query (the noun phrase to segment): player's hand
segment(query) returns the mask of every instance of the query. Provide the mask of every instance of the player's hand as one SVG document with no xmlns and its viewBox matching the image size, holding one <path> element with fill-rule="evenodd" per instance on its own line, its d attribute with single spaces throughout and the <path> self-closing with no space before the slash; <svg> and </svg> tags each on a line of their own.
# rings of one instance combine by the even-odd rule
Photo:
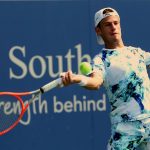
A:
<svg viewBox="0 0 150 150">
<path fill-rule="evenodd" d="M 72 73 L 72 71 L 67 71 L 69 72 L 64 72 L 60 74 L 60 76 L 62 79 L 63 85 L 65 86 L 75 83 L 79 83 L 80 82 L 80 78 L 79 80 L 78 75 Z"/>
</svg>

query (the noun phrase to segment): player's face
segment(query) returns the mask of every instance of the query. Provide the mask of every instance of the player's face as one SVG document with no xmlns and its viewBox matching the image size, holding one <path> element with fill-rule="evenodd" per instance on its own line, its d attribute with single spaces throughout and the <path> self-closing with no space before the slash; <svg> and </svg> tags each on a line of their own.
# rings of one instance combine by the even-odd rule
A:
<svg viewBox="0 0 150 150">
<path fill-rule="evenodd" d="M 99 33 L 105 42 L 105 43 L 118 42 L 121 40 L 121 31 L 120 22 L 120 18 L 117 16 L 111 16 L 107 17 L 100 22 Z"/>
</svg>

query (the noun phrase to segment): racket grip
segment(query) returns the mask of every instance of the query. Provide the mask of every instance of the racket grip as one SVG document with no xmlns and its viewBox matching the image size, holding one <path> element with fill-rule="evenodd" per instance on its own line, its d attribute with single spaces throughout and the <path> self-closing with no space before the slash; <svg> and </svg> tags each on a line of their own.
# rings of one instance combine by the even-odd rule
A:
<svg viewBox="0 0 150 150">
<path fill-rule="evenodd" d="M 63 86 L 62 79 L 63 78 L 59 78 L 55 80 L 50 82 L 42 87 L 40 89 L 41 92 L 44 93 L 56 87 L 62 87 Z"/>
</svg>

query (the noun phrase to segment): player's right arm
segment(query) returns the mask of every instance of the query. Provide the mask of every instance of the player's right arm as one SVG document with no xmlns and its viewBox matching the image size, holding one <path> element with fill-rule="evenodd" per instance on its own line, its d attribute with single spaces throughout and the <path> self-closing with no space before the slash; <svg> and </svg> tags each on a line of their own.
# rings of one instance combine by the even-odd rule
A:
<svg viewBox="0 0 150 150">
<path fill-rule="evenodd" d="M 103 83 L 103 79 L 101 74 L 99 73 L 94 72 L 89 76 L 91 77 L 89 77 L 82 75 L 78 74 L 74 74 L 70 71 L 66 72 L 65 72 L 62 77 L 63 84 L 66 86 L 71 84 L 75 84 L 76 83 L 86 88 L 86 89 L 95 90 L 99 89 L 100 87 Z"/>
<path fill-rule="evenodd" d="M 65 72 L 63 76 L 62 77 L 63 84 L 66 86 L 72 84 L 76 83 L 86 88 L 86 89 L 95 90 L 99 89 L 103 83 L 105 79 L 105 69 L 104 64 L 100 56 L 101 55 L 96 55 L 93 60 L 91 64 L 92 64 L 92 74 L 91 72 L 90 76 L 87 76 L 79 74 L 73 74 L 71 71 Z"/>
</svg>

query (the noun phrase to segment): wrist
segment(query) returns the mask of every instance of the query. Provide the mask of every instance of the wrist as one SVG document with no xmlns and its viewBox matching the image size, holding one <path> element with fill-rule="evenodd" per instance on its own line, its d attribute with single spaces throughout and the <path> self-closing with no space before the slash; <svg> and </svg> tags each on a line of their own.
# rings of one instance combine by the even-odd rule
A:
<svg viewBox="0 0 150 150">
<path fill-rule="evenodd" d="M 88 78 L 83 76 L 82 78 L 81 76 L 81 80 L 78 84 L 81 86 L 86 86 L 88 82 Z"/>
</svg>

